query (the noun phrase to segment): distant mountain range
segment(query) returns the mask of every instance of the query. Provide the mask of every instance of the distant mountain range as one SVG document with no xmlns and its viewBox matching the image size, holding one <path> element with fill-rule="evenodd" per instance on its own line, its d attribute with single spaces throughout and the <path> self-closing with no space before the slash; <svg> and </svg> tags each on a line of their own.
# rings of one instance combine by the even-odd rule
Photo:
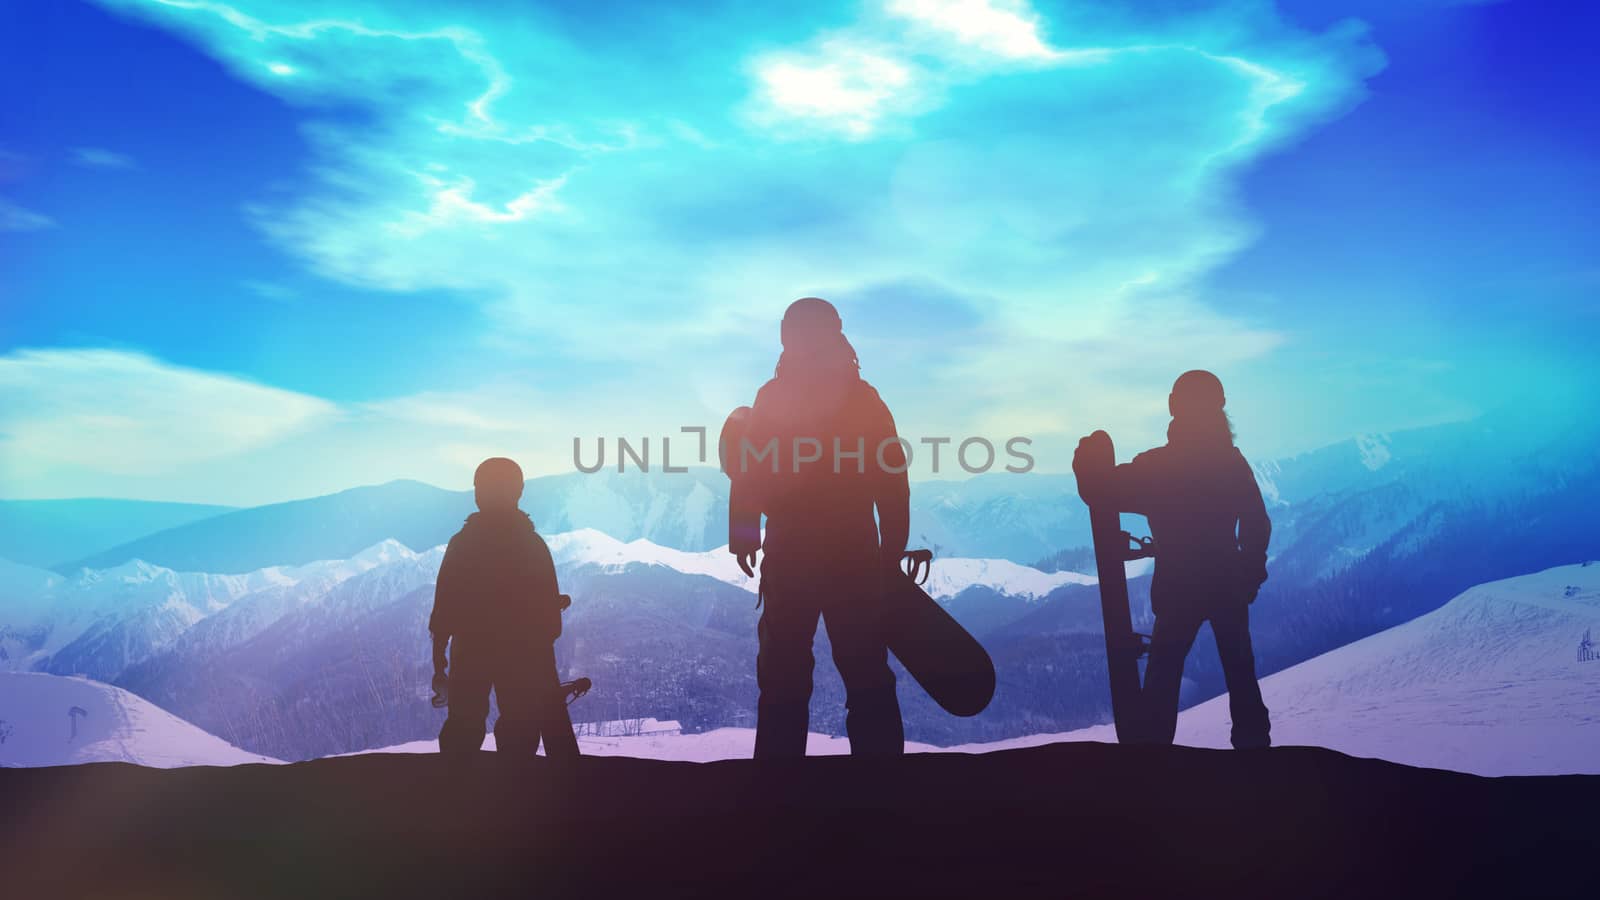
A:
<svg viewBox="0 0 1600 900">
<path fill-rule="evenodd" d="M 104 548 L 120 545 L 147 535 L 232 511 L 233 507 L 212 505 L 109 499 L 68 499 L 64 500 L 0 500 L 0 558 L 39 568 L 69 567 L 76 561 Z"/>
<path fill-rule="evenodd" d="M 147 536 L 117 551 L 92 555 L 104 566 L 58 573 L 0 563 L 0 667 L 88 675 L 124 686 L 245 749 L 280 758 L 301 758 L 423 739 L 438 729 L 438 713 L 426 705 L 427 620 L 438 551 L 471 506 L 470 495 L 401 481 L 293 503 L 230 512 Z M 1491 419 L 1353 441 L 1257 467 L 1275 523 L 1269 579 L 1251 612 L 1259 669 L 1273 673 L 1433 611 L 1470 586 L 1600 556 L 1593 512 L 1600 500 L 1592 428 L 1536 434 L 1510 420 Z M 597 691 L 573 709 L 585 719 L 676 719 L 687 732 L 750 724 L 754 711 L 755 597 L 721 545 L 726 497 L 721 473 L 702 469 L 687 475 L 566 475 L 529 481 L 525 502 L 550 540 L 564 588 L 576 598 L 558 654 L 564 672 L 595 677 Z M 1109 718 L 1097 591 L 1083 567 L 1082 507 L 1065 476 L 1001 475 L 913 487 L 915 541 L 939 548 L 931 589 L 990 651 L 1000 676 L 991 709 L 971 720 L 948 717 L 902 676 L 908 735 L 928 744 L 949 745 L 1067 731 Z M 819 629 L 813 729 L 842 734 L 843 695 Z M 1185 702 L 1202 702 L 1223 690 L 1214 648 L 1203 635 L 1185 671 Z M 1135 627 L 1150 626 L 1147 569 L 1135 568 L 1130 587 Z M 962 546 L 1019 547 L 1005 554 L 966 553 Z"/>
<path fill-rule="evenodd" d="M 274 565 L 299 565 L 322 559 L 344 558 L 391 537 L 415 551 L 444 543 L 475 507 L 471 492 L 448 491 L 415 481 L 398 481 L 314 498 L 232 511 L 143 536 L 53 567 L 64 574 L 80 568 L 110 568 L 135 558 L 177 570 L 239 574 Z M 574 473 L 529 479 L 521 505 L 547 534 L 590 528 L 623 540 L 646 539 L 663 546 L 690 551 L 709 550 L 727 543 L 727 479 L 716 469 L 692 469 L 687 473 Z M 1048 554 L 1062 540 L 1087 541 L 1086 518 L 1070 475 L 989 475 L 962 482 L 923 482 L 913 492 L 913 543 L 948 555 L 1030 562 Z"/>
<path fill-rule="evenodd" d="M 139 561 L 63 576 L 13 565 L 0 566 L 0 587 L 10 599 L 0 617 L 0 666 L 86 676 L 124 687 L 239 745 L 281 758 L 302 758 L 412 740 L 437 731 L 439 714 L 426 704 L 428 651 L 426 624 L 442 548 L 417 552 L 387 539 L 346 560 L 270 567 L 239 575 L 181 573 Z M 576 598 L 558 652 L 565 672 L 592 676 L 599 686 L 583 715 L 591 719 L 654 717 L 675 719 L 695 731 L 748 720 L 754 711 L 755 585 L 724 550 L 685 552 L 640 539 L 626 542 L 586 529 L 548 537 L 563 587 Z M 927 587 L 977 634 L 1028 614 L 1066 586 L 1093 585 L 1093 578 L 1070 572 L 1045 573 L 1007 560 L 937 559 Z M 817 727 L 842 729 L 843 691 L 831 669 L 825 634 L 818 640 Z M 913 727 L 945 717 L 905 678 L 905 701 Z"/>
<path fill-rule="evenodd" d="M 1413 765 L 1489 775 L 1600 774 L 1600 759 L 1592 751 L 1600 732 L 1600 661 L 1594 653 L 1593 634 L 1600 629 L 1600 563 L 1565 566 L 1472 587 L 1433 612 L 1264 678 L 1262 685 L 1278 745 L 1317 746 Z M 54 765 L 108 759 L 150 765 L 225 765 L 266 760 L 236 748 L 118 688 L 81 679 L 35 673 L 0 675 L 0 765 Z M 375 746 L 377 752 L 434 753 L 437 716 L 418 702 L 393 703 L 389 709 L 351 702 L 391 684 L 371 645 L 357 645 L 357 660 L 310 679 L 314 687 L 283 708 L 328 706 L 327 716 L 306 715 L 294 723 L 346 744 L 382 741 L 398 721 L 410 721 L 415 740 Z M 748 725 L 687 732 L 666 721 L 646 734 L 617 733 L 580 739 L 585 753 L 699 761 L 749 757 L 754 735 Z M 1185 710 L 1178 721 L 1179 744 L 1226 748 L 1230 729 L 1225 696 Z M 981 753 L 1066 741 L 1115 741 L 1109 724 L 943 747 L 950 751 Z M 574 709 L 579 713 L 637 712 L 637 705 L 612 707 L 615 684 L 603 679 L 598 690 Z M 848 752 L 847 741 L 814 729 L 807 746 L 812 755 Z M 238 708 L 226 722 L 264 718 L 259 711 Z M 938 751 L 938 745 L 911 741 L 907 752 Z M 314 644 L 287 659 L 318 655 L 327 648 Z M 590 540 L 576 540 L 567 548 L 589 556 Z M 608 547 L 604 567 L 626 571 Z M 224 674 L 257 678 L 268 667 Z M 338 705 L 321 702 L 331 694 L 344 697 Z"/>
<path fill-rule="evenodd" d="M 83 568 L 109 569 L 136 559 L 176 571 L 241 574 L 274 566 L 307 564 L 321 560 L 346 559 L 382 541 L 392 539 L 412 549 L 426 549 L 445 542 L 474 508 L 472 493 L 448 491 L 415 481 L 396 481 L 381 485 L 354 488 L 331 495 L 233 511 L 150 534 L 55 568 L 66 574 Z"/>
<path fill-rule="evenodd" d="M 105 569 L 136 559 L 180 571 L 240 574 L 271 566 L 347 558 L 387 538 L 418 552 L 444 542 L 474 508 L 471 492 L 445 490 L 414 481 L 398 481 L 301 500 L 239 510 L 126 501 L 4 501 L 0 511 L 0 557 L 69 574 L 79 568 Z M 1593 457 L 1594 427 L 1563 429 L 1529 423 L 1516 414 L 1501 413 L 1472 421 L 1356 438 L 1287 459 L 1256 461 L 1255 469 L 1274 518 L 1273 556 L 1320 568 L 1323 576 L 1348 565 L 1409 523 L 1434 501 L 1509 496 L 1545 490 Z M 1070 474 L 988 474 L 963 481 L 917 481 L 912 490 L 912 543 L 947 557 L 1002 559 L 1046 569 L 1092 571 L 1086 513 Z M 700 468 L 684 473 L 570 473 L 530 479 L 522 504 L 546 534 L 590 528 L 624 541 L 643 539 L 674 549 L 702 552 L 726 544 L 727 479 L 715 469 Z M 1137 517 L 1127 517 L 1130 530 L 1138 530 Z"/>
</svg>

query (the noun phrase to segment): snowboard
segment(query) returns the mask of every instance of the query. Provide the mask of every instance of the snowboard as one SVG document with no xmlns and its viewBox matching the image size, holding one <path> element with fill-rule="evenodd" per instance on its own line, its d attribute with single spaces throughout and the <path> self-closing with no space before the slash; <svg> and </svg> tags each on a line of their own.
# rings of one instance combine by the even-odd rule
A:
<svg viewBox="0 0 1600 900">
<path fill-rule="evenodd" d="M 937 601 L 922 589 L 933 559 L 931 550 L 910 550 L 905 557 L 906 570 L 892 577 L 892 584 L 885 598 L 885 630 L 888 648 L 929 696 L 946 711 L 960 717 L 976 716 L 988 706 L 996 687 L 996 673 L 992 660 L 980 642 Z"/>
<path fill-rule="evenodd" d="M 592 680 L 586 677 L 581 677 L 570 682 L 564 682 L 558 685 L 563 703 L 569 705 L 574 701 L 586 694 L 592 687 Z M 440 709 L 447 707 L 449 702 L 448 680 L 435 679 L 432 684 L 433 694 L 430 702 L 433 708 Z"/>
<path fill-rule="evenodd" d="M 996 686 L 995 668 L 986 650 L 944 607 L 922 589 L 932 562 L 931 550 L 908 551 L 904 559 L 905 570 L 890 576 L 891 584 L 883 599 L 886 645 L 910 675 L 937 704 L 953 715 L 965 717 L 975 716 L 988 706 Z M 721 431 L 718 450 L 723 470 L 731 478 L 729 506 L 729 550 L 736 554 L 756 552 L 760 546 L 760 509 L 752 506 L 741 489 L 740 445 L 751 415 L 750 407 L 741 406 L 731 413 Z"/>
<path fill-rule="evenodd" d="M 1147 652 L 1146 638 L 1133 630 L 1124 562 L 1154 556 L 1155 549 L 1149 538 L 1136 539 L 1120 526 L 1120 511 L 1107 505 L 1090 505 L 1090 521 L 1103 623 L 1114 726 L 1119 743 L 1139 741 L 1141 726 L 1141 683 L 1137 660 Z M 1114 445 L 1109 435 L 1101 429 L 1082 440 L 1074 459 L 1073 466 L 1081 497 L 1084 484 L 1108 477 L 1114 466 Z"/>
</svg>

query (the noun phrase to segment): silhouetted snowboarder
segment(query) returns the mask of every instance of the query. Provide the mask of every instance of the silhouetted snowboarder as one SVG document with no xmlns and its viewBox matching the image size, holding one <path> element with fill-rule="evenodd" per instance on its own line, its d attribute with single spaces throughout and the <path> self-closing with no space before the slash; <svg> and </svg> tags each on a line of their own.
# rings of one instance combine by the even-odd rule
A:
<svg viewBox="0 0 1600 900">
<path fill-rule="evenodd" d="M 1269 715 L 1260 695 L 1249 631 L 1249 608 L 1265 578 L 1270 522 L 1251 467 L 1234 445 L 1221 382 L 1212 373 L 1195 369 L 1180 376 L 1169 396 L 1168 444 L 1139 454 L 1132 462 L 1094 473 L 1082 464 L 1095 443 L 1095 435 L 1082 441 L 1074 467 L 1079 471 L 1079 492 L 1088 504 L 1147 516 L 1156 550 L 1151 596 L 1155 618 L 1142 694 L 1139 739 L 1169 745 L 1174 739 L 1184 661 L 1202 623 L 1211 621 L 1229 694 L 1233 744 L 1237 749 L 1269 746 Z"/>
<path fill-rule="evenodd" d="M 812 646 L 819 617 L 826 623 L 834 660 L 848 692 L 846 726 L 853 754 L 892 755 L 904 752 L 904 733 L 886 642 L 883 601 L 888 578 L 899 578 L 909 532 L 909 494 L 905 455 L 888 408 L 860 373 L 855 352 L 843 334 L 839 314 L 827 301 L 808 297 L 791 304 L 781 323 L 782 353 L 773 379 L 760 388 L 740 447 L 726 448 L 746 506 L 767 514 L 765 540 L 754 534 L 736 535 L 730 546 L 747 574 L 752 574 L 757 547 L 764 549 L 760 589 L 765 609 L 759 622 L 757 758 L 800 757 L 805 753 L 814 660 Z"/>
<path fill-rule="evenodd" d="M 499 751 L 534 755 L 542 738 L 548 758 L 576 757 L 578 751 L 556 665 L 553 643 L 561 634 L 561 612 L 567 599 L 559 591 L 553 559 L 529 516 L 516 507 L 523 490 L 523 473 L 512 459 L 492 458 L 479 465 L 473 480 L 479 511 L 468 517 L 462 529 L 449 542 L 440 569 L 429 627 L 433 641 L 435 695 L 448 702 L 449 712 L 439 736 L 441 753 L 471 752 L 482 748 L 492 688 L 500 711 L 494 730 Z"/>
</svg>

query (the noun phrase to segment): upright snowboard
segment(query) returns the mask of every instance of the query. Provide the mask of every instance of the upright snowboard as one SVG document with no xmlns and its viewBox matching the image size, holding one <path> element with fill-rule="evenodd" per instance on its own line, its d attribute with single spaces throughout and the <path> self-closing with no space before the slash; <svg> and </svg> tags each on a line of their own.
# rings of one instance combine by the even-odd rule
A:
<svg viewBox="0 0 1600 900">
<path fill-rule="evenodd" d="M 1139 740 L 1141 725 L 1141 684 L 1137 661 L 1147 650 L 1143 637 L 1133 629 L 1124 562 L 1153 556 L 1154 550 L 1148 539 L 1135 539 L 1120 526 L 1120 510 L 1106 505 L 1090 505 L 1090 521 L 1102 612 L 1114 725 L 1119 742 L 1133 742 Z M 1104 430 L 1094 432 L 1081 443 L 1073 464 L 1081 497 L 1084 485 L 1109 476 L 1114 466 L 1114 447 L 1110 437 Z"/>
<path fill-rule="evenodd" d="M 886 608 L 885 625 L 888 648 L 923 689 L 946 711 L 963 718 L 981 713 L 992 698 L 997 682 L 992 660 L 979 642 L 919 585 L 925 581 L 932 557 L 931 551 L 921 550 L 906 554 L 907 570 L 896 578 L 884 599 Z M 743 406 L 734 410 L 724 424 L 719 443 L 719 458 L 731 480 L 729 506 L 729 550 L 736 554 L 751 553 L 760 548 L 760 509 L 751 506 L 741 490 L 740 444 L 747 430 L 751 409 Z"/>
</svg>

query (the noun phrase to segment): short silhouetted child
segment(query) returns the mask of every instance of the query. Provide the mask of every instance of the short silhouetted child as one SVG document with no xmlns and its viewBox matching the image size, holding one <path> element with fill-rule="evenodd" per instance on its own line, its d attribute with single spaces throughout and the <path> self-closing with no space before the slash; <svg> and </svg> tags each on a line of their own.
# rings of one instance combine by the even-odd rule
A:
<svg viewBox="0 0 1600 900">
<path fill-rule="evenodd" d="M 1266 564 L 1271 525 L 1252 469 L 1234 444 L 1221 381 L 1211 372 L 1196 369 L 1179 376 L 1169 396 L 1168 443 L 1140 454 L 1130 463 L 1116 466 L 1104 481 L 1080 481 L 1080 491 L 1091 506 L 1108 505 L 1120 511 L 1146 515 L 1157 550 L 1150 592 L 1155 619 L 1142 695 L 1143 740 L 1169 745 L 1174 740 L 1185 659 L 1202 624 L 1210 621 L 1228 691 L 1232 723 L 1232 743 L 1237 749 L 1269 746 L 1269 717 L 1258 685 L 1249 628 L 1249 608 L 1267 575 Z"/>
<path fill-rule="evenodd" d="M 448 697 L 448 715 L 439 736 L 440 751 L 447 754 L 477 751 L 483 743 L 492 689 L 500 712 L 494 730 L 498 751 L 533 756 L 542 738 L 548 758 L 576 757 L 578 750 L 559 680 L 553 645 L 561 632 L 562 600 L 551 554 L 528 515 L 517 508 L 523 487 L 523 473 L 511 459 L 489 458 L 477 468 L 474 481 L 478 510 L 448 544 L 439 573 L 429 629 L 433 637 L 435 693 Z"/>
</svg>

